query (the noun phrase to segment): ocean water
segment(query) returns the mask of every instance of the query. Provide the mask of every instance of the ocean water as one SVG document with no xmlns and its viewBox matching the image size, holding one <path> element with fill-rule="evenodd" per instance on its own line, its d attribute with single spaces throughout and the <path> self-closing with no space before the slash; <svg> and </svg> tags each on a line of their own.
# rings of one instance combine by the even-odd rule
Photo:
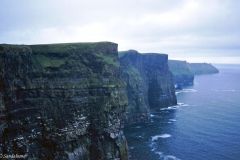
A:
<svg viewBox="0 0 240 160">
<path fill-rule="evenodd" d="M 183 89 L 182 91 L 176 92 L 179 105 L 161 109 L 159 112 L 152 113 L 151 118 L 151 123 L 134 125 L 130 126 L 125 129 L 125 134 L 127 138 L 130 152 L 130 159 L 133 160 L 213 160 L 240 160 L 240 65 L 216 65 L 220 71 L 219 74 L 195 76 L 194 86 Z"/>
</svg>

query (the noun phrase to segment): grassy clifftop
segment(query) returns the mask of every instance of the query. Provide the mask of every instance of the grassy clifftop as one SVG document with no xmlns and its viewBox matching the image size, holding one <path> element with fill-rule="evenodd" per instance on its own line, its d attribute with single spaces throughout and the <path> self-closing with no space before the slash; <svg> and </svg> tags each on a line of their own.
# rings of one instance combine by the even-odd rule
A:
<svg viewBox="0 0 240 160">
<path fill-rule="evenodd" d="M 219 71 L 218 69 L 211 64 L 207 63 L 189 63 L 190 68 L 192 72 L 196 75 L 203 74 L 211 74 L 218 73 Z"/>
<path fill-rule="evenodd" d="M 172 73 L 174 78 L 174 82 L 177 87 L 182 88 L 180 87 L 191 85 L 193 84 L 194 76 L 194 75 L 191 70 L 187 62 L 185 61 L 173 60 L 169 60 L 169 66 L 170 70 Z"/>
<path fill-rule="evenodd" d="M 173 60 L 169 60 L 169 67 L 171 71 L 173 74 L 173 75 L 177 76 L 178 75 L 193 75 L 193 73 L 191 71 L 190 67 L 189 67 L 187 62 L 185 61 Z"/>
<path fill-rule="evenodd" d="M 83 57 L 86 63 L 88 63 L 86 58 L 85 59 L 84 57 L 89 57 L 89 53 L 94 53 L 95 59 L 111 65 L 118 65 L 116 60 L 117 54 L 117 45 L 116 43 L 108 42 L 90 42 L 88 43 L 69 43 L 49 44 L 27 45 L 16 45 L 4 44 L 0 44 L 0 53 L 2 49 L 3 50 L 9 50 L 9 52 L 14 52 L 14 50 L 22 50 L 24 53 L 24 50 L 29 50 L 33 53 L 33 57 L 44 67 L 59 67 L 67 62 L 69 56 L 70 57 L 76 56 L 77 57 L 83 56 Z"/>
<path fill-rule="evenodd" d="M 183 86 L 185 86 L 192 85 L 194 80 L 194 75 L 205 74 L 210 74 L 217 73 L 219 72 L 217 68 L 216 69 L 213 65 L 206 63 L 189 63 L 185 61 L 175 60 L 169 60 L 169 67 L 174 77 L 174 81 L 177 86 L 181 88 Z"/>
</svg>

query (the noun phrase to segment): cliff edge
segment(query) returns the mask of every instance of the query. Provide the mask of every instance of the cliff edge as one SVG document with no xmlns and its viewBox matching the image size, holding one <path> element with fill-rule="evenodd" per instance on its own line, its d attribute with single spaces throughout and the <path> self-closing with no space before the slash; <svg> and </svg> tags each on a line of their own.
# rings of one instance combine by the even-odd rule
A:
<svg viewBox="0 0 240 160">
<path fill-rule="evenodd" d="M 127 104 L 127 97 L 125 97 L 123 84 L 120 79 L 120 75 L 117 44 L 108 42 L 100 42 L 98 43 L 80 43 L 58 44 L 34 45 L 10 45 L 4 44 L 0 45 L 0 121 L 0 153 L 5 154 L 11 154 L 26 155 L 30 159 L 67 159 L 100 160 L 120 159 L 124 160 L 128 159 L 127 154 L 127 144 L 124 136 L 122 130 L 121 120 Z"/>
<path fill-rule="evenodd" d="M 171 72 L 172 72 L 174 78 L 175 87 L 179 89 L 180 87 L 180 89 L 185 86 L 188 86 L 193 85 L 194 78 L 194 74 L 192 73 L 191 69 L 186 61 L 173 60 L 169 60 L 169 67 Z"/>
<path fill-rule="evenodd" d="M 171 72 L 169 71 L 168 64 L 168 56 L 164 54 L 150 53 L 145 54 L 141 54 L 133 50 L 128 51 L 120 52 L 120 66 L 121 64 L 122 77 L 125 82 L 127 86 L 128 103 L 127 112 L 127 118 L 129 123 L 134 123 L 139 121 L 146 120 L 149 116 L 151 110 L 154 111 L 159 110 L 160 108 L 172 105 L 176 105 L 177 101 L 176 99 L 174 86 Z"/>
<path fill-rule="evenodd" d="M 193 85 L 194 81 L 194 77 L 195 75 L 208 74 L 212 74 L 219 73 L 218 69 L 212 65 L 207 63 L 189 63 L 185 61 L 175 60 L 169 60 L 169 67 L 171 72 L 172 72 L 174 79 L 175 87 L 178 89 L 182 89 L 182 87 L 189 86 Z"/>
</svg>

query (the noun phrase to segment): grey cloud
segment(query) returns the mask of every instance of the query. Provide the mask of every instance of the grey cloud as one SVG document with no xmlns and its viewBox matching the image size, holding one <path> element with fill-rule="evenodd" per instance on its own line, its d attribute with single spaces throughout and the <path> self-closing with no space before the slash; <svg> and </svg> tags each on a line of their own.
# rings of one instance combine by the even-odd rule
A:
<svg viewBox="0 0 240 160">
<path fill-rule="evenodd" d="M 232 0 L 156 0 L 92 0 L 43 0 L 39 1 L 25 0 L 2 0 L 0 14 L 0 43 L 49 43 L 58 42 L 97 41 L 106 40 L 118 42 L 120 50 L 131 48 L 146 52 L 148 51 L 157 52 L 165 52 L 172 56 L 185 56 L 186 54 L 190 56 L 214 56 L 218 55 L 225 56 L 240 56 L 240 9 L 240 1 Z"/>
</svg>

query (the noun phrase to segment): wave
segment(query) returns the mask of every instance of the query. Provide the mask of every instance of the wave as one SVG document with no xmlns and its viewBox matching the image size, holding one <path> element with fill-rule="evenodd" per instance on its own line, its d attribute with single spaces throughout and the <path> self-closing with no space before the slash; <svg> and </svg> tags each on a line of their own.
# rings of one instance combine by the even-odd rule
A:
<svg viewBox="0 0 240 160">
<path fill-rule="evenodd" d="M 171 106 L 164 108 L 159 109 L 162 111 L 167 110 L 175 110 L 181 107 L 186 107 L 191 105 L 183 103 L 178 103 L 178 104 L 174 106 Z"/>
<path fill-rule="evenodd" d="M 160 135 L 152 136 L 151 139 L 152 137 L 152 141 L 156 141 L 160 138 L 168 138 L 172 136 L 169 134 L 162 134 Z"/>
<path fill-rule="evenodd" d="M 161 151 L 157 151 L 153 150 L 153 152 L 157 155 L 158 155 L 160 160 L 182 160 L 178 158 L 176 156 L 170 155 L 166 155 L 162 152 Z"/>
<path fill-rule="evenodd" d="M 155 152 L 157 150 L 156 143 L 152 141 L 149 146 L 150 147 L 152 152 Z"/>
<path fill-rule="evenodd" d="M 197 90 L 195 89 L 183 89 L 182 92 L 197 92 Z"/>
<path fill-rule="evenodd" d="M 175 119 L 169 119 L 170 122 L 175 122 L 177 120 Z"/>
<path fill-rule="evenodd" d="M 176 91 L 175 94 L 177 95 L 181 93 L 193 93 L 198 91 L 195 89 L 181 89 L 183 90 Z"/>
<path fill-rule="evenodd" d="M 150 114 L 150 117 L 155 117 L 155 115 L 154 114 Z"/>
<path fill-rule="evenodd" d="M 189 104 L 182 103 L 178 103 L 178 105 L 183 107 L 190 106 Z"/>
<path fill-rule="evenodd" d="M 167 155 L 163 157 L 163 160 L 181 160 L 175 156 L 171 155 Z"/>
<path fill-rule="evenodd" d="M 160 156 L 160 159 L 163 155 L 163 152 L 158 151 L 154 152 L 154 153 Z"/>
<path fill-rule="evenodd" d="M 177 156 L 170 155 L 166 155 L 162 152 L 158 151 L 154 151 L 155 154 L 159 155 L 159 159 L 162 160 L 182 160 L 176 157 Z"/>
<path fill-rule="evenodd" d="M 141 139 L 145 138 L 144 137 L 140 135 L 138 136 L 136 137 L 140 139 Z"/>
<path fill-rule="evenodd" d="M 180 91 L 176 91 L 175 94 L 177 95 L 181 93 Z"/>
<path fill-rule="evenodd" d="M 160 135 L 152 136 L 152 141 L 149 146 L 150 146 L 152 152 L 153 152 L 157 155 L 158 155 L 160 160 L 182 160 L 180 159 L 175 156 L 171 155 L 167 155 L 157 149 L 157 144 L 155 140 L 159 139 L 157 138 L 163 138 L 161 137 L 167 138 L 172 136 L 169 134 L 164 134 Z"/>
<path fill-rule="evenodd" d="M 143 128 L 141 126 L 137 126 L 135 127 L 136 129 Z"/>
<path fill-rule="evenodd" d="M 129 147 L 130 150 L 132 150 L 136 147 L 130 146 L 132 147 Z"/>
<path fill-rule="evenodd" d="M 164 108 L 159 109 L 162 111 L 165 110 L 174 110 L 180 107 L 181 106 L 177 105 L 175 106 L 171 106 Z"/>
</svg>

